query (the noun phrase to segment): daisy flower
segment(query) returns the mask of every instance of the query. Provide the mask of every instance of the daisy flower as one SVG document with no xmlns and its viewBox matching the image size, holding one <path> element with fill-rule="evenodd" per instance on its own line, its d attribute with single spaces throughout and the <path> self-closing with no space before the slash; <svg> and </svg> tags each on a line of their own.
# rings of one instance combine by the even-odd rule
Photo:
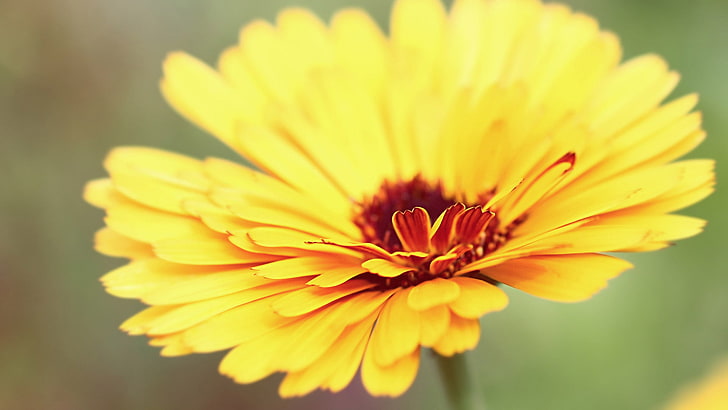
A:
<svg viewBox="0 0 728 410">
<path fill-rule="evenodd" d="M 131 260 L 101 279 L 111 295 L 139 300 L 149 306 L 120 326 L 131 335 L 148 335 L 164 356 L 229 350 L 218 370 L 240 383 L 253 383 L 277 372 L 286 373 L 279 390 L 283 397 L 304 395 L 318 388 L 338 392 L 349 384 L 359 369 L 364 386 L 371 395 L 398 396 L 415 380 L 423 347 L 447 357 L 475 348 L 480 335 L 480 317 L 506 307 L 505 285 L 554 301 L 573 302 L 588 299 L 631 264 L 605 252 L 653 251 L 700 232 L 705 221 L 671 213 L 705 198 L 714 189 L 712 160 L 677 160 L 705 139 L 695 94 L 664 102 L 679 79 L 657 55 L 645 55 L 623 62 L 618 37 L 600 29 L 595 20 L 561 5 L 529 0 L 456 0 L 449 11 L 437 0 L 396 0 L 387 34 L 361 9 L 342 9 L 326 23 L 299 7 L 282 11 L 274 23 L 256 20 L 241 30 L 239 44 L 223 51 L 215 69 L 181 51 L 170 54 L 164 62 L 161 90 L 173 109 L 235 150 L 255 167 L 214 158 L 201 160 L 152 148 L 126 147 L 113 149 L 104 163 L 110 177 L 89 182 L 84 198 L 106 211 L 105 226 L 95 237 L 98 252 Z"/>
</svg>

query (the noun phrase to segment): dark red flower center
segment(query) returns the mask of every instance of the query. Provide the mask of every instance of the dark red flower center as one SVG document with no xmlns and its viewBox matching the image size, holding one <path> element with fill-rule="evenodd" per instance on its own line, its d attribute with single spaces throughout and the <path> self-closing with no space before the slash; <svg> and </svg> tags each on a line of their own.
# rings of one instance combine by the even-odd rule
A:
<svg viewBox="0 0 728 410">
<path fill-rule="evenodd" d="M 485 192 L 478 196 L 478 204 L 466 203 L 446 194 L 441 184 L 428 182 L 419 175 L 408 181 L 384 182 L 377 193 L 361 202 L 354 221 L 361 231 L 365 242 L 376 245 L 391 253 L 413 253 L 401 256 L 413 269 L 393 278 L 381 278 L 375 275 L 367 274 L 370 280 L 381 281 L 384 287 L 406 287 L 439 277 L 448 278 L 468 264 L 485 256 L 498 248 L 510 238 L 512 229 L 521 223 L 522 219 L 505 227 L 500 226 L 496 213 L 483 207 L 492 196 L 492 192 Z M 435 223 L 439 216 L 441 221 Z"/>
</svg>

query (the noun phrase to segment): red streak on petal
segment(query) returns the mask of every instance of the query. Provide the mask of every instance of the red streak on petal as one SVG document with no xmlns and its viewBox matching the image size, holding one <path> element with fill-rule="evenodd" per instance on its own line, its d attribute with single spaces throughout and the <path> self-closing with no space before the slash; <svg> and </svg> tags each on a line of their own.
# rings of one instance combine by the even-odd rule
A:
<svg viewBox="0 0 728 410">
<path fill-rule="evenodd" d="M 461 203 L 456 203 L 445 210 L 439 219 L 434 228 L 435 231 L 430 240 L 432 246 L 436 252 L 441 253 L 446 252 L 450 247 L 453 237 L 454 230 L 453 228 L 456 217 L 465 210 L 465 206 Z"/>
<path fill-rule="evenodd" d="M 421 207 L 416 207 L 412 210 L 398 211 L 392 215 L 392 223 L 396 233 L 405 250 L 410 252 L 415 251 L 429 252 L 430 218 L 426 210 Z"/>
<path fill-rule="evenodd" d="M 468 244 L 474 242 L 485 229 L 487 225 L 494 216 L 495 215 L 491 210 L 484 209 L 480 206 L 475 206 L 467 209 L 459 215 L 455 225 L 455 232 L 460 243 Z"/>
</svg>

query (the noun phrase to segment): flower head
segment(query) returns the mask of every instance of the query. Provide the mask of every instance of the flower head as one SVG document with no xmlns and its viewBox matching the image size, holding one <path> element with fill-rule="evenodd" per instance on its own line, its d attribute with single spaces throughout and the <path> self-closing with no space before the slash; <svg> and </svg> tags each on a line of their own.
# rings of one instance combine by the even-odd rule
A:
<svg viewBox="0 0 728 410">
<path fill-rule="evenodd" d="M 438 0 L 397 0 L 392 13 L 390 36 L 386 36 L 362 10 L 339 11 L 327 26 L 306 10 L 288 9 L 280 13 L 274 25 L 259 20 L 242 29 L 240 44 L 223 52 L 216 70 L 185 54 L 173 52 L 165 62 L 161 89 L 173 108 L 248 159 L 257 169 L 214 158 L 200 160 L 148 148 L 115 148 L 106 160 L 109 178 L 90 182 L 85 192 L 88 201 L 107 210 L 106 226 L 95 238 L 99 252 L 132 260 L 102 278 L 112 295 L 139 299 L 150 306 L 121 325 L 129 334 L 145 334 L 169 356 L 230 349 L 219 369 L 240 383 L 251 383 L 279 371 L 287 374 L 280 387 L 281 396 L 303 395 L 317 388 L 339 391 L 348 385 L 360 367 L 364 387 L 373 395 L 399 395 L 409 387 L 417 372 L 421 347 L 448 356 L 476 347 L 480 333 L 479 318 L 508 304 L 501 283 L 540 297 L 567 302 L 587 299 L 631 264 L 602 252 L 655 250 L 701 231 L 704 221 L 670 213 L 698 201 L 713 191 L 713 162 L 705 159 L 673 162 L 704 139 L 694 94 L 663 104 L 679 78 L 658 56 L 646 55 L 622 63 L 617 37 L 600 29 L 594 20 L 560 5 L 530 0 L 457 0 L 449 13 Z"/>
</svg>

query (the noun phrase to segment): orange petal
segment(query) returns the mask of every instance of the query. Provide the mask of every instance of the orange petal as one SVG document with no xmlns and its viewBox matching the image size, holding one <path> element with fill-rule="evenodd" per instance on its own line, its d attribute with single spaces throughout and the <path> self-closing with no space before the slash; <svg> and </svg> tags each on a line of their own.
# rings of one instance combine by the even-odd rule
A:
<svg viewBox="0 0 728 410">
<path fill-rule="evenodd" d="M 494 213 L 479 206 L 475 206 L 467 209 L 460 214 L 458 216 L 455 226 L 455 233 L 460 242 L 467 244 L 473 242 L 483 232 L 490 220 L 494 217 Z"/>
<path fill-rule="evenodd" d="M 392 215 L 392 223 L 397 235 L 405 250 L 410 252 L 415 251 L 427 252 L 429 250 L 430 220 L 428 213 L 424 208 L 416 207 L 412 210 L 398 211 Z"/>
<path fill-rule="evenodd" d="M 444 253 L 449 249 L 454 233 L 454 224 L 457 216 L 465 210 L 465 206 L 461 203 L 457 203 L 447 208 L 439 217 L 435 223 L 432 230 L 433 232 L 430 242 L 435 251 L 439 253 Z"/>
</svg>

